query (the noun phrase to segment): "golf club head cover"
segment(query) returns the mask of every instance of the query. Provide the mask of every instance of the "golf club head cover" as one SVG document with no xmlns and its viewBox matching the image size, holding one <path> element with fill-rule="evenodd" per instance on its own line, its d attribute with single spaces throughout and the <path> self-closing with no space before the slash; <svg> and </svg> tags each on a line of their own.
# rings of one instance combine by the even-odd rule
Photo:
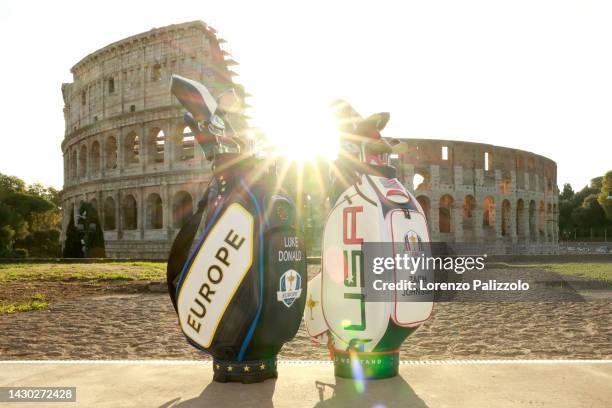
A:
<svg viewBox="0 0 612 408">
<path fill-rule="evenodd" d="M 222 155 L 228 164 L 219 163 L 204 200 L 197 212 L 178 235 L 172 249 L 168 266 L 168 285 L 178 316 L 180 326 L 189 343 L 213 357 L 214 380 L 221 381 L 257 382 L 276 377 L 276 357 L 284 343 L 291 340 L 299 328 L 305 304 L 307 279 L 306 262 L 301 226 L 297 217 L 295 206 L 287 194 L 274 189 L 274 175 L 260 173 L 259 181 L 255 182 L 250 178 L 259 170 L 255 159 L 230 155 Z"/>
</svg>

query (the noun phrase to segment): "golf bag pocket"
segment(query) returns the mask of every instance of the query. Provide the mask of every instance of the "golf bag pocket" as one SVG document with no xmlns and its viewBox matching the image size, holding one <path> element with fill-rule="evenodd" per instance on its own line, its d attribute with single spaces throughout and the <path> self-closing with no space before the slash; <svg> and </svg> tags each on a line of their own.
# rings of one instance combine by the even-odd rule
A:
<svg viewBox="0 0 612 408">
<path fill-rule="evenodd" d="M 292 202 L 282 195 L 275 195 L 268 201 L 264 235 L 264 268 L 265 272 L 263 283 L 261 316 L 253 337 L 253 349 L 266 348 L 272 350 L 276 349 L 278 345 L 291 340 L 294 336 L 298 329 L 303 315 L 306 293 L 307 274 L 306 267 L 306 256 L 302 237 L 295 225 L 299 224 L 294 207 Z M 251 354 L 248 351 L 246 358 Z"/>
<path fill-rule="evenodd" d="M 255 310 L 259 299 L 255 296 L 249 297 L 247 292 L 258 293 L 258 279 L 253 279 L 253 275 L 257 274 L 257 268 L 253 268 L 257 241 L 256 236 L 255 217 L 238 201 L 227 207 L 216 221 L 211 225 L 204 238 L 197 247 L 178 287 L 177 308 L 181 329 L 191 342 L 203 349 L 210 349 L 218 333 L 222 320 L 226 320 L 223 329 L 219 334 L 226 332 L 228 324 L 237 330 L 244 329 L 251 317 L 249 311 Z M 229 307 L 238 296 L 241 302 L 240 307 Z M 244 283 L 255 286 L 250 292 Z"/>
</svg>

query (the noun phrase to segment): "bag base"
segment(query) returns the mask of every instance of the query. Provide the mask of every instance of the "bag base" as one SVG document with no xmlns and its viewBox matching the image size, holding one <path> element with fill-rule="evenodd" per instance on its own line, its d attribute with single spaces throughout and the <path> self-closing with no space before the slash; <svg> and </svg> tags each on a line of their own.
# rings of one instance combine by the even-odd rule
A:
<svg viewBox="0 0 612 408">
<path fill-rule="evenodd" d="M 397 376 L 399 369 L 399 350 L 394 350 L 387 352 L 369 352 L 347 351 L 334 350 L 333 356 L 334 364 L 334 373 L 337 377 L 360 380 L 371 380 L 389 378 Z"/>
<path fill-rule="evenodd" d="M 257 360 L 240 362 L 232 361 L 226 361 L 213 359 L 213 380 L 220 383 L 233 382 L 239 382 L 245 384 L 262 382 L 268 379 L 273 379 L 278 377 L 277 368 L 277 362 L 276 357 L 272 359 Z"/>
</svg>

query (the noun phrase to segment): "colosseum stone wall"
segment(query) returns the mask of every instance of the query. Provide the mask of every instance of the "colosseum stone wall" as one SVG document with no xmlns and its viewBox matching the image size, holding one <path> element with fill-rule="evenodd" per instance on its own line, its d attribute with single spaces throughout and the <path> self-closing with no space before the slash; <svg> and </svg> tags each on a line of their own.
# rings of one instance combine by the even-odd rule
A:
<svg viewBox="0 0 612 408">
<path fill-rule="evenodd" d="M 432 240 L 465 244 L 474 251 L 489 253 L 556 253 L 558 249 L 558 195 L 556 163 L 548 158 L 526 151 L 484 144 L 458 141 L 422 139 L 405 139 L 395 148 L 394 165 L 398 168 L 399 178 L 414 193 L 424 209 L 430 225 Z"/>
<path fill-rule="evenodd" d="M 153 29 L 111 44 L 85 57 L 72 68 L 73 82 L 61 85 L 64 100 L 65 134 L 62 146 L 64 161 L 63 224 L 65 233 L 71 213 L 77 214 L 81 202 L 90 202 L 97 208 L 103 227 L 107 255 L 111 257 L 152 258 L 165 258 L 175 235 L 187 216 L 192 213 L 210 178 L 210 167 L 182 120 L 182 109 L 169 90 L 169 79 L 175 73 L 203 82 L 215 94 L 233 87 L 242 98 L 246 96 L 242 87 L 232 81 L 235 74 L 229 67 L 236 65 L 225 48 L 223 39 L 217 38 L 215 30 L 199 21 Z M 246 116 L 237 111 L 231 119 L 238 131 L 246 128 Z"/>
</svg>

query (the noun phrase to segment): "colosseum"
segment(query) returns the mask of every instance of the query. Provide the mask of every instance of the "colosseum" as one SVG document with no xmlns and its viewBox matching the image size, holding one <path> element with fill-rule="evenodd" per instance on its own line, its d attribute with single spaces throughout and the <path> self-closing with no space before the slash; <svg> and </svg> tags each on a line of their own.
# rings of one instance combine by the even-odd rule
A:
<svg viewBox="0 0 612 408">
<path fill-rule="evenodd" d="M 171 74 L 176 73 L 203 82 L 214 95 L 233 87 L 241 98 L 248 96 L 241 85 L 234 83 L 235 73 L 230 68 L 237 63 L 231 58 L 224 40 L 217 37 L 216 31 L 202 22 L 196 21 L 151 30 L 111 44 L 87 56 L 72 67 L 73 82 L 61 85 L 64 102 L 65 132 L 62 148 L 64 160 L 63 219 L 64 235 L 72 209 L 76 215 L 81 202 L 90 202 L 97 208 L 102 222 L 107 255 L 111 257 L 140 258 L 165 258 L 173 238 L 187 216 L 191 214 L 197 200 L 202 194 L 210 178 L 210 167 L 182 119 L 183 112 L 177 100 L 170 94 L 169 85 Z M 246 115 L 238 111 L 231 120 L 239 132 L 246 129 Z"/>
<path fill-rule="evenodd" d="M 415 195 L 425 211 L 430 226 L 432 241 L 465 244 L 464 249 L 476 253 L 503 254 L 549 254 L 558 252 L 558 195 L 556 163 L 548 158 L 526 151 L 484 144 L 459 141 L 422 139 L 409 139 L 396 146 L 394 165 L 398 168 L 399 178 Z"/>
<path fill-rule="evenodd" d="M 243 99 L 248 96 L 241 85 L 234 83 L 235 74 L 229 67 L 237 64 L 230 56 L 224 40 L 217 37 L 217 32 L 200 20 L 151 30 L 111 44 L 85 57 L 72 68 L 73 83 L 62 85 L 66 128 L 62 148 L 64 160 L 63 229 L 65 233 L 71 213 L 77 214 L 81 202 L 88 202 L 98 209 L 103 228 L 107 256 L 117 258 L 165 258 L 175 235 L 196 204 L 210 178 L 210 168 L 183 122 L 181 107 L 169 91 L 170 74 L 175 73 L 201 81 L 216 95 L 232 86 Z M 554 253 L 558 251 L 558 192 L 556 182 L 556 164 L 547 158 L 525 151 L 476 143 L 423 139 L 404 139 L 396 148 L 394 164 L 399 170 L 399 179 L 416 195 L 426 212 L 433 241 L 471 244 L 473 251 L 492 253 Z M 238 111 L 231 120 L 239 132 L 247 130 L 247 115 Z"/>
</svg>

